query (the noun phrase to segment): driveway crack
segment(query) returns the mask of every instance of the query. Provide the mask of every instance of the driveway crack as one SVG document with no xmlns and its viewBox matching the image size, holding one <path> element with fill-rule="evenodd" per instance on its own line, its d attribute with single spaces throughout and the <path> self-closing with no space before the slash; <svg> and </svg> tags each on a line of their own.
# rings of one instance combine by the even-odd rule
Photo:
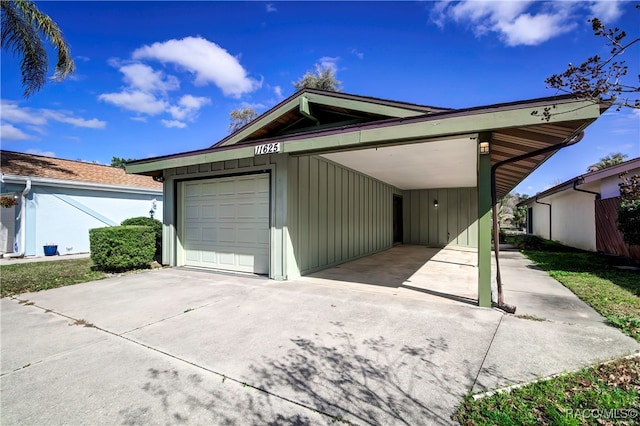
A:
<svg viewBox="0 0 640 426">
<path fill-rule="evenodd" d="M 479 368 L 474 380 L 471 386 L 470 391 L 474 389 L 479 377 L 481 373 L 488 355 L 496 336 L 502 321 L 504 317 L 502 314 L 493 334 Z"/>
<path fill-rule="evenodd" d="M 142 328 L 147 326 L 140 327 L 119 334 L 115 332 L 102 328 L 94 324 L 88 324 L 85 320 L 76 318 L 38 305 L 34 303 L 29 303 L 28 305 L 73 321 L 73 324 L 92 328 L 150 350 L 218 376 L 223 382 L 230 381 L 245 387 L 247 387 L 283 401 L 330 418 L 334 422 L 338 422 L 349 425 L 355 424 L 337 415 L 331 414 L 300 402 L 267 390 L 260 387 L 232 377 L 212 369 L 164 351 L 136 340 L 124 335 L 138 329 Z M 10 374 L 43 361 L 43 360 L 28 364 L 13 371 L 4 374 Z M 148 324 L 149 325 L 156 323 L 185 314 L 185 312 Z M 195 308 L 196 309 L 215 303 L 211 303 Z M 12 297 L 14 299 L 23 302 L 22 300 Z"/>
</svg>

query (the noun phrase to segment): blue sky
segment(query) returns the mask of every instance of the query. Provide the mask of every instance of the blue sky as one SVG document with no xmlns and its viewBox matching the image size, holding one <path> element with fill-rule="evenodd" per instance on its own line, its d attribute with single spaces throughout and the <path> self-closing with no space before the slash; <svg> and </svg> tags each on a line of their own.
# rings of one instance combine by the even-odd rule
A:
<svg viewBox="0 0 640 426">
<path fill-rule="evenodd" d="M 18 59 L 3 50 L 1 63 L 2 111 L 2 149 L 107 163 L 114 157 L 143 158 L 208 147 L 226 136 L 230 110 L 248 105 L 262 113 L 294 92 L 292 83 L 318 63 L 334 67 L 345 92 L 428 105 L 461 108 L 550 96 L 557 93 L 545 87 L 544 78 L 597 53 L 605 56 L 608 48 L 592 34 L 587 18 L 598 15 L 608 25 L 638 31 L 635 2 L 606 1 L 596 2 L 475 1 L 453 2 L 105 2 L 36 2 L 62 28 L 76 61 L 77 73 L 60 84 L 50 83 L 28 100 L 22 97 Z M 632 110 L 608 112 L 589 128 L 581 143 L 559 152 L 515 189 L 530 195 L 584 172 L 587 166 L 610 152 L 624 152 L 631 158 L 640 156 L 640 114 Z M 626 59 L 636 76 L 640 67 L 640 57 L 635 50 Z"/>
</svg>

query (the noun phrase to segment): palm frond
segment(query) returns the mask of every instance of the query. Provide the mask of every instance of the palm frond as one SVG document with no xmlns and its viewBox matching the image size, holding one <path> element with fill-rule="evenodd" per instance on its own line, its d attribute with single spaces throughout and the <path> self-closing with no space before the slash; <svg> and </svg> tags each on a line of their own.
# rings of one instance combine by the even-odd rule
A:
<svg viewBox="0 0 640 426">
<path fill-rule="evenodd" d="M 25 19 L 24 15 L 14 2 L 2 1 L 2 20 L 1 41 L 2 49 L 6 49 L 10 51 L 15 55 L 21 56 L 20 66 L 22 75 L 22 84 L 24 88 L 24 96 L 28 97 L 42 88 L 46 81 L 46 77 L 48 69 L 46 50 L 38 34 L 29 21 Z"/>
<path fill-rule="evenodd" d="M 54 46 L 58 53 L 58 60 L 55 68 L 54 81 L 60 81 L 75 71 L 75 65 L 69 47 L 64 38 L 62 31 L 50 17 L 39 10 L 31 0 L 14 0 L 18 8 L 22 10 L 26 20 L 31 23 L 32 27 L 49 40 Z"/>
<path fill-rule="evenodd" d="M 21 57 L 20 66 L 25 97 L 29 97 L 42 88 L 47 81 L 48 63 L 48 55 L 42 39 L 46 39 L 57 49 L 58 57 L 53 77 L 54 81 L 60 81 L 76 70 L 69 48 L 60 29 L 52 19 L 38 9 L 32 0 L 1 0 L 1 47 Z"/>
</svg>

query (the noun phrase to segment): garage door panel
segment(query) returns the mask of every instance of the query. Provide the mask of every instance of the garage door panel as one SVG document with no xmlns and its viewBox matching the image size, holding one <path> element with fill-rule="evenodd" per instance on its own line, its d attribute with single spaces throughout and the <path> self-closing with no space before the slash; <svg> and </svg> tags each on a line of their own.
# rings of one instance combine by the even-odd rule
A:
<svg viewBox="0 0 640 426">
<path fill-rule="evenodd" d="M 183 220 L 184 238 L 183 244 L 185 265 L 207 267 L 265 274 L 269 273 L 269 177 L 265 174 L 185 183 Z"/>
<path fill-rule="evenodd" d="M 208 205 L 204 205 L 199 209 L 200 215 L 199 213 L 200 218 L 205 219 L 215 219 L 217 216 L 217 206 L 213 204 L 206 204 Z"/>
<path fill-rule="evenodd" d="M 185 241 L 188 242 L 197 242 L 201 241 L 201 227 L 197 226 L 190 226 L 185 228 Z"/>
<path fill-rule="evenodd" d="M 206 242 L 215 242 L 217 239 L 217 229 L 212 227 L 203 227 L 202 230 L 202 240 Z"/>
</svg>

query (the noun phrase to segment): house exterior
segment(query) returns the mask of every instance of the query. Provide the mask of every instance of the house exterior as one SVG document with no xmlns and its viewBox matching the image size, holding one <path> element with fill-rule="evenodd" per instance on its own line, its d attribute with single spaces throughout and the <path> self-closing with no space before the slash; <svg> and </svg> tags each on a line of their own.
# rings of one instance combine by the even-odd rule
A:
<svg viewBox="0 0 640 426">
<path fill-rule="evenodd" d="M 170 265 L 202 267 L 263 274 L 278 280 L 291 279 L 390 248 L 396 243 L 471 249 L 478 251 L 478 299 L 481 306 L 491 305 L 491 209 L 492 165 L 497 195 L 504 195 L 561 147 L 578 141 L 583 130 L 599 116 L 606 106 L 564 97 L 557 97 L 456 110 L 304 88 L 210 148 L 131 162 L 126 171 L 155 177 L 164 181 L 164 219 L 163 262 Z M 541 117 L 546 107 L 555 112 L 547 121 Z"/>
<path fill-rule="evenodd" d="M 43 245 L 57 244 L 59 254 L 89 253 L 89 229 L 100 227 L 119 225 L 122 220 L 132 217 L 149 216 L 152 210 L 156 218 L 162 220 L 162 184 L 149 177 L 126 174 L 123 169 L 83 162 L 8 151 L 0 151 L 1 195 L 15 198 L 17 206 L 0 209 L 0 252 L 10 255 L 44 256 Z"/>
<path fill-rule="evenodd" d="M 619 177 L 621 173 L 627 172 L 631 175 L 640 174 L 640 157 L 611 167 L 586 173 L 555 186 L 519 204 L 527 207 L 527 233 L 557 241 L 565 245 L 589 251 L 597 251 L 630 257 L 629 247 L 623 241 L 622 235 L 616 228 L 617 210 L 620 203 Z"/>
</svg>

